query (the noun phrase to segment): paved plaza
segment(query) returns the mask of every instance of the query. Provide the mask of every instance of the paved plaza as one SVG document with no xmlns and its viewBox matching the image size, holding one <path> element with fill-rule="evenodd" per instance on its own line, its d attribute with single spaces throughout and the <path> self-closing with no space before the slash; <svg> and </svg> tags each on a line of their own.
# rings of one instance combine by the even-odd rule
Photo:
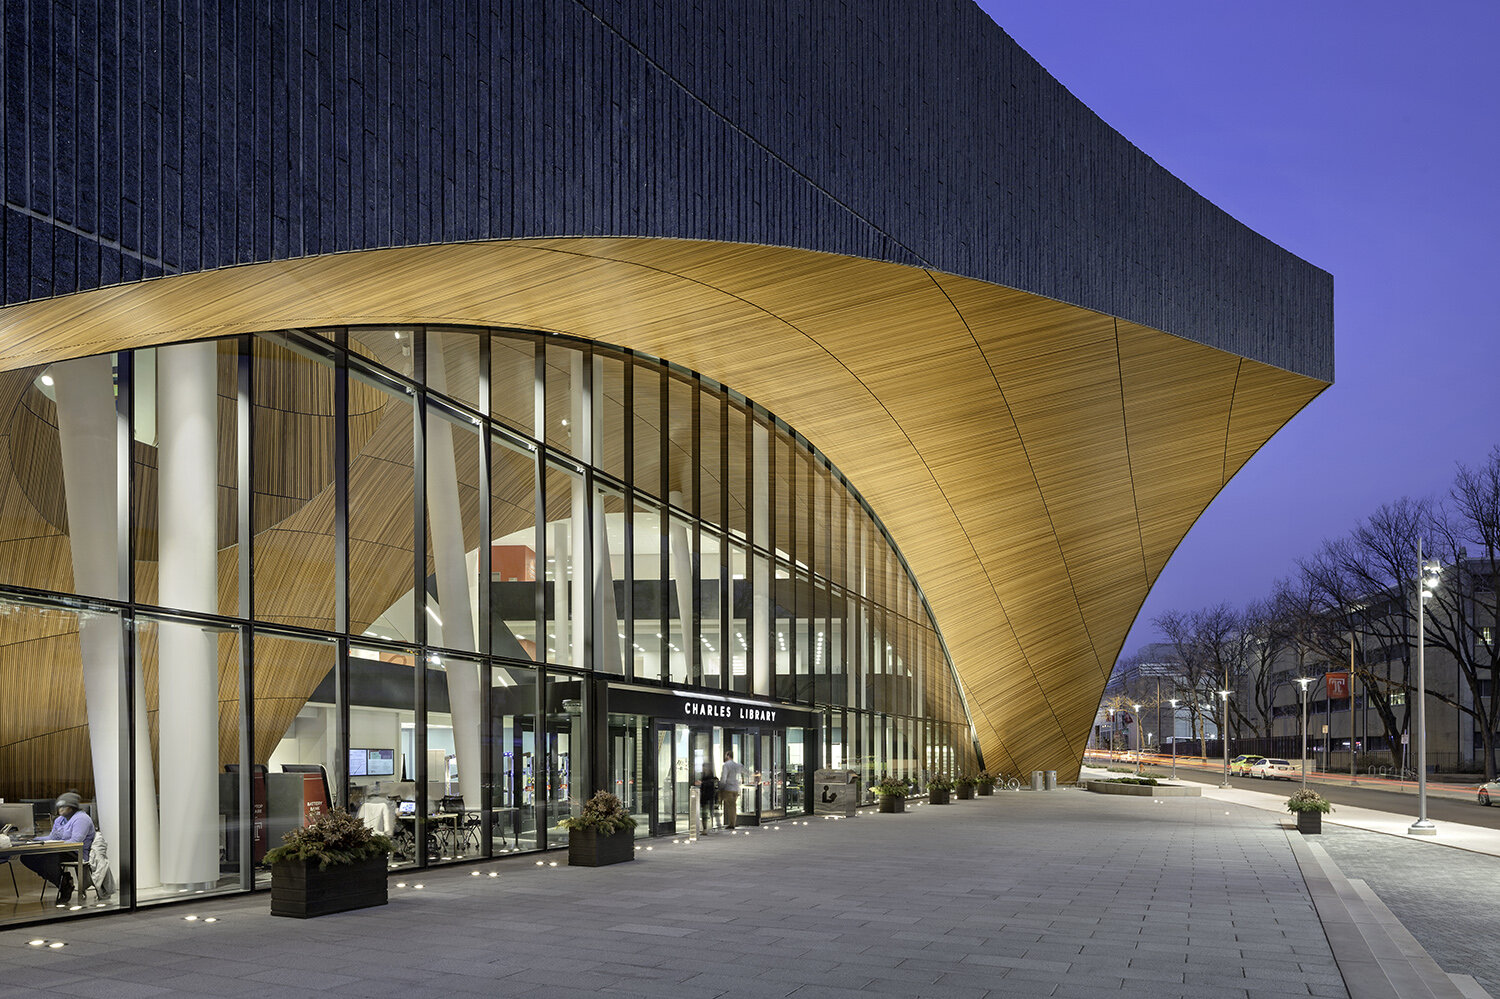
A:
<svg viewBox="0 0 1500 999">
<path fill-rule="evenodd" d="M 1347 982 L 1324 928 L 1302 869 L 1309 849 L 1273 809 L 1283 796 L 1209 790 L 1204 797 L 1154 800 L 1073 791 L 1001 793 L 989 798 L 837 821 L 817 818 L 684 842 L 647 841 L 635 863 L 600 869 L 568 868 L 564 853 L 430 872 L 393 879 L 390 906 L 304 921 L 270 918 L 265 894 L 0 932 L 0 996 L 97 996 L 121 999 L 161 996 L 514 996 L 851 997 L 870 994 L 933 997 L 1121 996 L 1238 999 L 1386 994 Z M 1327 854 L 1383 892 L 1376 867 L 1500 863 L 1491 857 L 1330 825 L 1323 841 Z M 1451 934 L 1484 905 L 1486 888 L 1456 874 L 1426 892 L 1410 886 L 1388 902 L 1416 932 L 1426 910 L 1446 906 L 1453 917 L 1439 935 Z M 1430 933 L 1422 943 L 1447 972 L 1481 974 L 1469 951 L 1434 947 Z M 39 938 L 66 942 L 60 950 L 28 945 Z"/>
</svg>

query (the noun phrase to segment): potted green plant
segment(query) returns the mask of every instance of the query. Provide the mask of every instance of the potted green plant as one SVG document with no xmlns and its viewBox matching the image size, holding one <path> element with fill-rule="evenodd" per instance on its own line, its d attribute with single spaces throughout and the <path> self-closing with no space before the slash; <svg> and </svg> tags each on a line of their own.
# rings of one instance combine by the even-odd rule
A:
<svg viewBox="0 0 1500 999">
<path fill-rule="evenodd" d="M 305 918 L 388 903 L 387 869 L 392 840 L 368 828 L 361 819 L 341 810 L 327 810 L 307 824 L 285 834 L 282 845 L 267 852 L 264 859 L 272 869 L 271 915 Z"/>
<path fill-rule="evenodd" d="M 901 813 L 905 811 L 905 801 L 910 785 L 903 779 L 891 778 L 884 778 L 872 785 L 871 789 L 879 798 L 879 813 Z"/>
<path fill-rule="evenodd" d="M 980 796 L 988 796 L 993 795 L 996 780 L 994 776 L 986 771 L 977 775 L 975 779 L 977 791 Z"/>
<path fill-rule="evenodd" d="M 1321 834 L 1322 814 L 1333 811 L 1333 805 L 1319 793 L 1310 789 L 1300 789 L 1287 798 L 1286 808 L 1296 816 L 1298 832 L 1305 834 Z"/>
<path fill-rule="evenodd" d="M 616 795 L 601 790 L 585 803 L 580 815 L 562 819 L 558 825 L 569 830 L 569 846 L 568 861 L 570 866 L 603 866 L 635 859 L 633 828 L 637 822 Z"/>
<path fill-rule="evenodd" d="M 957 792 L 957 798 L 960 800 L 969 800 L 973 799 L 975 792 L 975 788 L 978 782 L 976 777 L 966 774 L 960 774 L 955 780 Z"/>
<path fill-rule="evenodd" d="M 954 785 L 950 778 L 942 776 L 935 776 L 928 781 L 929 803 L 936 805 L 945 805 L 950 804 L 950 795 Z"/>
</svg>

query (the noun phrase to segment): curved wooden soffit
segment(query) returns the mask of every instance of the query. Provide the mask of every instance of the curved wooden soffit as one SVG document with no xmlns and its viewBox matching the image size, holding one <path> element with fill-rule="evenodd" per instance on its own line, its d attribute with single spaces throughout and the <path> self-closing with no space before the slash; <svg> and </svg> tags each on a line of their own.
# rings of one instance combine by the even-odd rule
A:
<svg viewBox="0 0 1500 999">
<path fill-rule="evenodd" d="M 1095 312 L 979 281 L 912 267 L 777 247 L 653 239 L 559 238 L 365 251 L 171 277 L 0 309 L 0 371 L 130 347 L 285 328 L 346 324 L 477 324 L 560 332 L 642 350 L 701 372 L 761 403 L 800 431 L 850 478 L 891 532 L 927 597 L 962 680 L 988 766 L 1012 772 L 1055 768 L 1065 780 L 1075 773 L 1110 668 L 1149 589 L 1180 539 L 1227 480 L 1327 383 Z"/>
</svg>

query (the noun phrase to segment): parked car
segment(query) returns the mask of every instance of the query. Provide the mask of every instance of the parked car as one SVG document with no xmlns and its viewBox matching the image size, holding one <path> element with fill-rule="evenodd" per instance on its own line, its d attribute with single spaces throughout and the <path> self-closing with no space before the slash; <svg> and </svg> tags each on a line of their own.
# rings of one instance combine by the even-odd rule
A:
<svg viewBox="0 0 1500 999">
<path fill-rule="evenodd" d="M 1239 774 L 1243 775 L 1248 773 L 1251 765 L 1266 758 L 1262 756 L 1253 754 L 1243 754 L 1236 757 L 1230 761 L 1229 767 L 1231 774 Z"/>
<path fill-rule="evenodd" d="M 1492 802 L 1492 798 L 1500 794 L 1500 780 L 1486 782 L 1478 787 L 1477 794 L 1477 801 L 1479 805 L 1489 806 Z"/>
<path fill-rule="evenodd" d="M 1283 759 L 1263 758 L 1251 765 L 1248 772 L 1249 776 L 1265 779 L 1283 779 L 1290 780 L 1300 777 L 1300 768 L 1294 768 L 1288 760 Z"/>
</svg>

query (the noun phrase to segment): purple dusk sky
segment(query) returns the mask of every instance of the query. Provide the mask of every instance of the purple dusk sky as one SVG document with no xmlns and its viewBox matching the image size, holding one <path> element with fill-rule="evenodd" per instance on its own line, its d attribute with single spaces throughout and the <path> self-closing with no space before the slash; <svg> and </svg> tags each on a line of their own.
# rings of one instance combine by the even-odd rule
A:
<svg viewBox="0 0 1500 999">
<path fill-rule="evenodd" d="M 1252 229 L 1334 275 L 1336 382 L 1266 445 L 1214 501 L 1171 558 L 1137 619 L 1123 652 L 1161 638 L 1149 621 L 1169 609 L 1190 610 L 1226 601 L 1239 607 L 1266 594 L 1324 539 L 1343 535 L 1384 502 L 1446 494 L 1458 462 L 1479 464 L 1500 440 L 1500 370 L 1496 363 L 1500 168 L 1500 63 L 1493 50 L 1500 33 L 1500 5 L 1492 0 L 1415 5 L 1359 0 L 1225 4 L 1180 0 L 980 0 L 991 17 L 1084 104 L 1173 174 Z"/>
</svg>

